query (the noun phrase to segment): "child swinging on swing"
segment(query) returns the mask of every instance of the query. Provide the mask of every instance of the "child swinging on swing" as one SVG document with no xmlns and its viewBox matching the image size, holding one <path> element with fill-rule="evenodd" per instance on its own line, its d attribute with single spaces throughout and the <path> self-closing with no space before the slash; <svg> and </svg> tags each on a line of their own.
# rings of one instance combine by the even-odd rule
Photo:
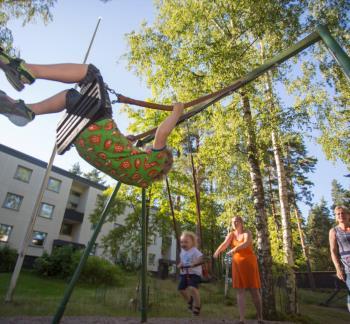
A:
<svg viewBox="0 0 350 324">
<path fill-rule="evenodd" d="M 203 254 L 196 248 L 197 242 L 197 236 L 192 232 L 186 231 L 181 234 L 180 240 L 181 247 L 180 258 L 180 263 L 177 265 L 180 270 L 180 282 L 178 288 L 180 293 L 188 303 L 188 308 L 194 316 L 199 316 L 201 307 L 200 296 L 198 288 L 201 281 L 202 272 L 202 268 L 201 264 L 203 259 Z"/>
<path fill-rule="evenodd" d="M 112 109 L 108 93 L 104 87 L 105 104 L 87 127 L 80 132 L 74 143 L 79 155 L 91 165 L 121 182 L 135 186 L 145 188 L 155 181 L 161 180 L 171 169 L 173 161 L 172 153 L 166 146 L 168 137 L 183 113 L 184 107 L 182 103 L 174 104 L 172 113 L 158 127 L 153 145 L 150 149 L 142 150 L 132 145 L 132 136 L 126 137 L 121 133 L 112 118 Z M 82 87 L 95 78 L 99 71 L 94 65 L 78 64 L 65 64 L 45 65 L 29 64 L 20 59 L 11 57 L 0 48 L 0 67 L 13 87 L 20 92 L 26 84 L 31 84 L 37 79 L 43 79 L 68 83 L 78 83 Z M 70 110 L 79 101 L 81 94 L 74 89 L 68 89 L 40 102 L 26 105 L 23 100 L 15 100 L 6 95 L 6 93 L 0 90 L 0 113 L 7 117 L 11 122 L 18 126 L 24 126 L 34 119 L 36 115 L 41 115 L 60 112 L 65 109 Z"/>
</svg>

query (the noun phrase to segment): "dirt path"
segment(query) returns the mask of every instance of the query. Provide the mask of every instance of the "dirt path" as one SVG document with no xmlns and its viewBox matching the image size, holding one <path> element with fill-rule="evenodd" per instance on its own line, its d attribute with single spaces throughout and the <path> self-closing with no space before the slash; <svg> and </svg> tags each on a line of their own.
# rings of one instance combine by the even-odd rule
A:
<svg viewBox="0 0 350 324">
<path fill-rule="evenodd" d="M 140 319 L 136 318 L 124 318 L 102 317 L 83 317 L 80 316 L 76 317 L 64 317 L 60 324 L 136 324 L 140 323 Z M 234 320 L 204 319 L 200 318 L 196 319 L 180 318 L 154 318 L 149 320 L 147 323 L 152 324 L 186 324 L 190 323 L 217 324 L 230 323 L 233 324 L 239 322 Z M 47 324 L 51 323 L 51 317 L 21 317 L 1 318 L 0 316 L 0 324 Z M 293 324 L 289 322 L 280 322 L 264 321 L 265 324 Z M 258 322 L 254 320 L 246 320 L 244 324 L 257 324 Z"/>
</svg>

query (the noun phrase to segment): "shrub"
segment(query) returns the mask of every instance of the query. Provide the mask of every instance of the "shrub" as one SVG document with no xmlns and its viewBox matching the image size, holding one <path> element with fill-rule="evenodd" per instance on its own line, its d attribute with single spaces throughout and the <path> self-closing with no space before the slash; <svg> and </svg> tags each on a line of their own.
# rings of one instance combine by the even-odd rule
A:
<svg viewBox="0 0 350 324">
<path fill-rule="evenodd" d="M 34 269 L 40 274 L 44 276 L 50 276 L 54 277 L 65 278 L 69 277 L 72 273 L 76 265 L 74 262 L 75 260 L 74 255 L 75 251 L 72 246 L 64 246 L 53 249 L 51 256 L 46 252 L 40 257 L 36 259 L 34 265 Z"/>
<path fill-rule="evenodd" d="M 84 267 L 80 276 L 80 281 L 86 283 L 94 285 L 119 286 L 122 282 L 122 278 L 123 274 L 119 267 L 110 263 L 110 262 L 102 258 L 95 256 L 90 256 L 87 261 Z M 74 256 L 79 260 L 80 256 L 80 253 L 78 253 Z"/>
<path fill-rule="evenodd" d="M 17 256 L 17 251 L 7 246 L 0 246 L 0 272 L 12 272 L 14 268 L 16 262 Z"/>
<path fill-rule="evenodd" d="M 51 255 L 45 252 L 41 257 L 37 258 L 34 265 L 34 269 L 41 275 L 51 277 L 56 277 L 64 279 L 68 278 L 73 275 L 73 273 L 79 262 L 82 253 L 73 249 L 71 246 L 64 246 L 53 250 Z M 115 286 L 121 284 L 123 274 L 119 267 L 115 266 L 105 259 L 95 256 L 90 256 L 81 273 L 80 278 L 80 282 L 96 285 L 106 285 Z"/>
</svg>

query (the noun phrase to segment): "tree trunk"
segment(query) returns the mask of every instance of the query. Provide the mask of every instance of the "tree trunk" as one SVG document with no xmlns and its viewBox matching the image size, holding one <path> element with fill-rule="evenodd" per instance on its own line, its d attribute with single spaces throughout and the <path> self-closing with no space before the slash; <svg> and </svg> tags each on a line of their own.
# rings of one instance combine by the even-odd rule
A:
<svg viewBox="0 0 350 324">
<path fill-rule="evenodd" d="M 295 203 L 294 205 L 294 210 L 298 228 L 299 235 L 303 253 L 306 263 L 308 275 L 308 277 L 311 289 L 314 290 L 315 288 L 315 283 L 314 278 L 312 272 L 310 260 L 308 250 L 305 242 L 304 233 L 301 224 L 301 220 L 302 218 L 301 213 L 297 205 Z"/>
<path fill-rule="evenodd" d="M 276 167 L 281 215 L 284 260 L 286 267 L 285 277 L 286 281 L 286 312 L 290 314 L 294 314 L 297 312 L 296 293 L 296 287 L 294 269 L 294 258 L 293 253 L 292 240 L 290 208 L 288 198 L 288 191 L 284 165 L 283 163 L 281 151 L 279 146 L 278 135 L 275 128 L 271 134 L 272 144 Z M 266 75 L 266 92 L 270 110 L 272 123 L 276 117 L 276 110 L 273 93 L 271 73 L 267 72 Z M 265 58 L 264 44 L 261 40 L 260 44 L 261 48 L 261 55 L 263 62 Z"/>
<path fill-rule="evenodd" d="M 277 210 L 275 201 L 275 197 L 272 186 L 271 168 L 269 165 L 267 168 L 268 176 L 269 190 L 270 192 L 269 197 L 269 201 L 271 206 L 271 210 L 274 222 L 277 232 L 280 232 L 281 230 L 280 221 L 277 214 Z"/>
<path fill-rule="evenodd" d="M 292 241 L 291 220 L 288 196 L 288 192 L 285 171 L 277 136 L 274 130 L 271 135 L 274 154 L 277 174 L 279 197 L 281 212 L 282 234 L 283 241 L 284 261 L 286 265 L 286 289 L 287 295 L 286 308 L 286 312 L 291 314 L 296 313 L 297 309 L 296 304 L 296 287 L 294 271 L 294 261 Z"/>
<path fill-rule="evenodd" d="M 260 271 L 262 286 L 262 292 L 263 314 L 265 319 L 273 319 L 276 315 L 274 288 L 272 272 L 272 261 L 270 241 L 268 229 L 267 217 L 266 213 L 264 191 L 260 167 L 256 145 L 255 128 L 252 121 L 250 105 L 249 99 L 243 93 L 242 97 L 244 114 L 243 117 L 246 124 L 247 136 L 247 145 L 248 161 L 252 186 L 255 211 L 255 217 L 257 232 L 257 237 L 258 259 L 260 267 Z"/>
</svg>

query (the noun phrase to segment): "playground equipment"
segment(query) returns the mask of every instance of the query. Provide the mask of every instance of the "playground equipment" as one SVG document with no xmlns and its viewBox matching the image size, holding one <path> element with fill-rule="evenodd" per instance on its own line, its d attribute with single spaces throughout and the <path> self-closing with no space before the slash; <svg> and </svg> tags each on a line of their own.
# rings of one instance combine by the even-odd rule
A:
<svg viewBox="0 0 350 324">
<path fill-rule="evenodd" d="M 322 40 L 330 52 L 343 70 L 347 78 L 350 80 L 350 58 L 340 46 L 330 33 L 327 27 L 323 25 L 319 25 L 313 33 L 306 37 L 290 48 L 287 49 L 262 65 L 236 81 L 231 85 L 221 90 L 189 102 L 185 103 L 185 107 L 193 107 L 179 119 L 178 125 L 201 112 L 206 108 L 223 98 L 231 94 L 235 91 L 254 80 L 267 71 L 279 65 L 315 43 Z M 91 250 L 99 232 L 106 218 L 111 200 L 116 194 L 122 184 L 118 183 L 111 196 L 111 198 L 108 202 L 90 241 L 84 252 L 80 263 L 76 271 L 74 276 L 68 286 L 64 297 L 56 313 L 52 323 L 58 323 L 63 315 L 65 307 L 67 303 L 75 285 L 82 268 Z M 146 249 L 146 225 L 145 221 L 146 209 L 146 200 L 145 189 L 142 189 L 142 271 L 141 294 L 141 322 L 147 322 L 146 295 Z M 173 106 L 161 105 L 133 99 L 123 96 L 112 91 L 117 97 L 117 101 L 112 102 L 126 103 L 145 107 L 153 109 L 166 110 L 171 110 Z M 150 130 L 136 136 L 137 141 L 137 146 L 142 146 L 153 140 L 156 128 Z"/>
<path fill-rule="evenodd" d="M 332 36 L 327 27 L 323 25 L 318 25 L 315 31 L 291 47 L 266 62 L 239 79 L 229 86 L 223 89 L 186 103 L 184 107 L 192 107 L 178 121 L 178 125 L 201 112 L 206 108 L 212 105 L 257 78 L 264 73 L 276 67 L 305 49 L 320 41 L 325 45 L 343 70 L 347 78 L 350 80 L 350 59 L 346 53 Z M 118 182 L 103 210 L 102 214 L 89 242 L 83 253 L 78 266 L 66 289 L 64 296 L 53 318 L 52 323 L 59 323 L 64 313 L 67 304 L 73 291 L 83 267 L 84 266 L 107 216 L 113 200 L 116 196 L 122 183 Z M 11 283 L 6 297 L 6 301 L 11 301 L 26 250 L 33 228 L 37 212 L 41 202 L 42 196 L 47 184 L 48 178 L 56 151 L 55 145 L 42 185 L 26 235 L 19 253 L 17 264 L 11 279 Z M 141 274 L 141 322 L 147 322 L 147 287 L 146 283 L 147 247 L 146 193 L 146 189 L 142 189 L 142 212 L 141 216 L 142 224 L 141 228 L 142 256 L 141 260 L 142 264 Z M 113 103 L 124 103 L 141 106 L 152 109 L 165 110 L 170 111 L 173 106 L 163 105 L 132 99 L 116 93 L 113 89 L 108 89 L 118 97 Z M 154 139 L 156 128 L 135 136 L 138 141 L 137 146 L 142 146 Z M 86 92 L 82 93 L 82 104 L 93 93 L 94 101 L 94 105 L 98 105 L 99 100 L 97 88 L 91 85 L 96 91 L 90 91 L 90 86 Z M 90 49 L 98 27 L 100 20 L 99 20 L 89 48 Z M 60 148 L 60 152 L 64 152 L 65 148 Z"/>
</svg>

